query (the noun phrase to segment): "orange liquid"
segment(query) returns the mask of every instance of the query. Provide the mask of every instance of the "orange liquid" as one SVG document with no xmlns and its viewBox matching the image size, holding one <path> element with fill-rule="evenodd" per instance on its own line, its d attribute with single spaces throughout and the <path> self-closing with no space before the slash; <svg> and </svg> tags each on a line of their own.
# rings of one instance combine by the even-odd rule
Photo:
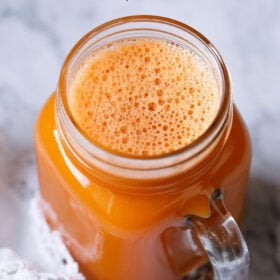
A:
<svg viewBox="0 0 280 280">
<path fill-rule="evenodd" d="M 42 110 L 36 126 L 35 137 L 40 186 L 47 219 L 51 226 L 59 230 L 63 236 L 66 244 L 88 279 L 105 280 L 127 279 L 136 280 L 176 280 L 205 261 L 205 255 L 200 246 L 193 246 L 197 241 L 186 237 L 186 233 L 182 226 L 182 217 L 191 213 L 206 217 L 209 213 L 209 195 L 213 189 L 220 188 L 224 191 L 226 204 L 237 221 L 241 217 L 251 156 L 249 137 L 243 121 L 234 107 L 233 122 L 228 139 L 212 167 L 206 174 L 184 174 L 180 177 L 168 177 L 164 178 L 129 180 L 129 184 L 142 185 L 151 192 L 147 196 L 136 192 L 126 193 L 119 192 L 117 187 L 127 184 L 127 180 L 111 176 L 110 183 L 102 181 L 94 176 L 94 172 L 88 172 L 63 146 L 56 137 L 56 127 L 54 119 L 54 96 L 52 96 Z M 156 110 L 148 110 L 159 106 L 159 97 L 144 102 L 145 94 L 139 98 L 141 105 L 146 104 L 145 113 L 140 126 L 142 130 L 146 127 L 145 141 L 139 140 L 137 129 L 132 130 L 133 123 L 127 125 L 121 134 L 123 124 L 111 117 L 109 129 L 104 129 L 103 123 L 106 118 L 103 113 L 107 113 L 107 109 L 91 123 L 87 116 L 96 114 L 97 107 L 102 107 L 102 96 L 93 107 L 83 103 L 85 99 L 79 90 L 83 84 L 88 95 L 90 91 L 89 65 L 94 67 L 90 68 L 107 71 L 100 63 L 98 68 L 93 59 L 81 72 L 79 79 L 74 79 L 71 88 L 70 105 L 75 120 L 80 129 L 90 140 L 98 145 L 108 147 L 114 152 L 134 156 L 143 156 L 160 155 L 179 149 L 197 138 L 210 124 L 217 110 L 205 111 L 211 121 L 203 127 L 199 121 L 192 121 L 188 114 L 188 123 L 191 123 L 192 133 L 183 135 L 180 139 L 181 130 L 174 139 L 173 134 L 160 129 L 159 124 L 168 125 L 169 130 L 185 123 L 181 121 L 190 109 L 194 109 L 192 114 L 194 118 L 201 117 L 200 107 L 188 108 L 179 116 L 172 112 L 161 122 L 160 115 L 153 115 Z M 212 91 L 211 103 L 215 104 L 217 97 L 211 78 L 204 69 L 205 82 Z M 153 189 L 153 185 L 176 185 L 171 192 L 160 193 Z M 156 139 L 148 137 L 154 129 L 159 130 L 158 136 L 165 137 L 164 141 L 153 146 L 147 143 L 154 143 Z M 108 58 L 112 53 L 107 52 L 99 57 L 100 62 L 106 60 L 106 66 L 110 64 Z M 186 90 L 191 88 L 202 91 L 203 87 L 186 85 Z M 100 118 L 100 125 L 96 132 L 92 127 Z M 127 88 L 138 85 L 126 81 Z M 196 66 L 197 71 L 203 71 L 200 62 Z M 151 123 L 147 120 L 150 113 L 154 116 Z M 113 79 L 108 87 L 114 89 Z M 170 101 L 171 108 L 177 102 Z M 198 100 L 192 99 L 189 106 Z M 120 49 L 126 49 L 126 45 L 122 45 Z M 170 96 L 174 89 L 170 87 Z M 163 84 L 165 77 L 160 77 Z M 108 82 L 108 76 L 103 83 Z M 127 137 L 127 143 L 122 137 Z M 202 167 L 206 161 L 201 163 Z"/>
</svg>

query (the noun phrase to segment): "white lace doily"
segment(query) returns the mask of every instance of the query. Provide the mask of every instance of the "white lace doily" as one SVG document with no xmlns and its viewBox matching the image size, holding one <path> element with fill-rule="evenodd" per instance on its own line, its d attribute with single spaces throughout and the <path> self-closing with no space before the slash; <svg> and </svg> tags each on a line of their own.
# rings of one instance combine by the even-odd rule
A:
<svg viewBox="0 0 280 280">
<path fill-rule="evenodd" d="M 37 199 L 35 196 L 30 202 L 30 207 L 29 211 L 30 219 L 30 233 L 29 237 L 32 242 L 33 246 L 29 248 L 29 250 L 36 251 L 38 259 L 38 268 L 30 261 L 20 258 L 11 248 L 0 248 L 0 280 L 78 280 L 82 280 L 86 279 L 79 273 L 77 263 L 72 258 L 62 241 L 60 235 L 57 231 L 51 231 L 49 227 L 44 220 L 37 204 Z"/>
<path fill-rule="evenodd" d="M 18 178 L 13 178 L 13 184 L 10 184 L 4 180 L 0 181 L 0 280 L 85 280 L 81 273 L 79 273 L 78 264 L 74 261 L 64 245 L 58 232 L 51 231 L 44 219 L 38 205 L 38 186 L 35 165 L 33 155 L 28 154 L 25 158 L 21 158 L 23 165 L 21 169 L 23 173 Z M 5 179 L 5 175 L 0 177 Z"/>
</svg>

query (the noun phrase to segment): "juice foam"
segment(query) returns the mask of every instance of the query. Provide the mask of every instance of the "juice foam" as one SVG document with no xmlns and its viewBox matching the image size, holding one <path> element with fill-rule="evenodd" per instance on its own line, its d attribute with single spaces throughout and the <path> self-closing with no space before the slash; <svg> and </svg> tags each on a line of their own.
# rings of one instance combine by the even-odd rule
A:
<svg viewBox="0 0 280 280">
<path fill-rule="evenodd" d="M 101 48 L 85 60 L 78 70 L 69 87 L 69 93 L 68 97 L 70 109 L 76 124 L 85 136 L 94 143 L 114 152 L 134 156 L 160 156 L 178 150 L 194 142 L 210 126 L 216 115 L 219 107 L 220 97 L 216 80 L 210 68 L 191 50 L 160 39 L 137 38 L 119 41 Z"/>
</svg>

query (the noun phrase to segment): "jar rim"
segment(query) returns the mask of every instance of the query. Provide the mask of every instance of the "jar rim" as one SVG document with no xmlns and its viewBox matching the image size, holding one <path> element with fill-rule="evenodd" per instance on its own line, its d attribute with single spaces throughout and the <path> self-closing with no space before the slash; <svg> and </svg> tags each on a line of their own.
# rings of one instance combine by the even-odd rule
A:
<svg viewBox="0 0 280 280">
<path fill-rule="evenodd" d="M 198 31 L 184 23 L 164 17 L 151 15 L 133 15 L 112 20 L 101 25 L 95 28 L 82 37 L 74 46 L 66 58 L 61 71 L 58 84 L 56 99 L 57 125 L 65 142 L 70 150 L 75 154 L 79 153 L 85 163 L 89 166 L 92 162 L 97 160 L 104 170 L 113 166 L 118 169 L 126 169 L 125 173 L 127 176 L 127 169 L 135 171 L 159 170 L 169 168 L 179 164 L 184 161 L 188 161 L 192 159 L 204 150 L 220 135 L 226 124 L 230 116 L 231 101 L 230 80 L 228 72 L 224 62 L 218 51 L 208 39 Z M 222 85 L 222 94 L 219 109 L 211 125 L 192 143 L 176 151 L 156 156 L 142 157 L 123 155 L 109 152 L 89 141 L 83 134 L 75 124 L 67 100 L 66 86 L 69 73 L 69 69 L 78 52 L 91 40 L 99 36 L 99 40 L 111 34 L 113 28 L 116 32 L 126 24 L 150 26 L 148 24 L 155 24 L 158 26 L 168 26 L 173 30 L 177 30 L 187 34 L 202 44 L 216 64 L 221 77 Z"/>
</svg>

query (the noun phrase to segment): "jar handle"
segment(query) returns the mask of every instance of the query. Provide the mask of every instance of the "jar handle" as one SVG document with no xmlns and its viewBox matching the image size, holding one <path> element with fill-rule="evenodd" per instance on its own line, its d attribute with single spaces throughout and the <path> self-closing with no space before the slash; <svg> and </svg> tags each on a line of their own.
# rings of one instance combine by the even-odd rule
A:
<svg viewBox="0 0 280 280">
<path fill-rule="evenodd" d="M 221 190 L 215 190 L 211 197 L 211 213 L 209 218 L 203 218 L 196 216 L 187 216 L 185 220 L 185 225 L 190 225 L 199 239 L 207 253 L 213 268 L 215 280 L 220 280 L 224 279 L 229 280 L 247 280 L 249 272 L 249 255 L 247 246 L 239 228 L 237 224 L 225 206 Z"/>
</svg>

